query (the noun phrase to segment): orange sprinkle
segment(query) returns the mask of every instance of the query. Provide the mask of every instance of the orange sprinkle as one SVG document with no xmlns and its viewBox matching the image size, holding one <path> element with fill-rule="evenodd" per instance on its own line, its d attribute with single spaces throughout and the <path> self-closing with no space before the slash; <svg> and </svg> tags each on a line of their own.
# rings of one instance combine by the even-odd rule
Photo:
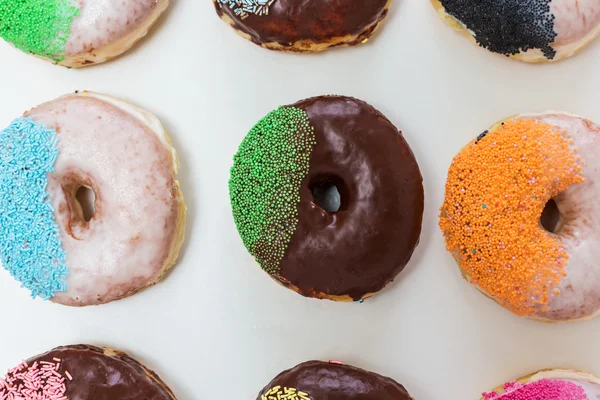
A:
<svg viewBox="0 0 600 400">
<path fill-rule="evenodd" d="M 540 226 L 540 218 L 546 202 L 574 184 L 582 182 L 581 168 L 567 140 L 566 133 L 551 125 L 534 120 L 518 119 L 502 124 L 499 128 L 478 141 L 473 141 L 455 157 L 449 170 L 444 203 L 441 208 L 440 226 L 445 236 L 448 251 L 452 252 L 472 283 L 494 298 L 502 305 L 518 315 L 533 314 L 549 303 L 551 294 L 558 295 L 557 291 L 551 292 L 565 275 L 564 268 L 569 258 L 559 242 Z"/>
</svg>

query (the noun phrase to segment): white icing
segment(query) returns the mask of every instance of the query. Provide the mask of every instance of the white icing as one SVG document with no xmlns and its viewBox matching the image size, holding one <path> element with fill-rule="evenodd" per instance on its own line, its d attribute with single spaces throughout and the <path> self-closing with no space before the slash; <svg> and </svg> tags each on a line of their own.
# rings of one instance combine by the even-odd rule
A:
<svg viewBox="0 0 600 400">
<path fill-rule="evenodd" d="M 119 39 L 133 32 L 143 24 L 157 6 L 159 0 L 78 0 L 79 14 L 73 20 L 71 24 L 71 33 L 65 48 L 67 56 L 72 56 L 93 51 Z"/>
<path fill-rule="evenodd" d="M 592 375 L 584 373 L 568 370 L 559 370 L 555 369 L 555 370 L 540 371 L 529 378 L 528 380 L 532 382 L 544 379 L 553 380 L 559 380 L 571 382 L 580 386 L 584 389 L 588 400 L 600 400 L 600 380 Z"/>
<path fill-rule="evenodd" d="M 175 172 L 178 172 L 177 156 L 175 148 L 173 147 L 161 122 L 155 115 L 147 111 L 137 107 L 121 99 L 111 96 L 88 91 L 79 92 L 78 95 L 92 97 L 109 103 L 115 106 L 129 114 L 137 118 L 156 134 L 163 144 L 172 152 L 173 164 Z"/>
<path fill-rule="evenodd" d="M 597 202 L 600 194 L 600 127 L 584 119 L 571 114 L 555 112 L 547 112 L 540 114 L 520 114 L 519 118 L 532 118 L 558 127 L 568 132 L 574 141 L 574 147 L 584 163 L 582 170 L 585 181 L 570 188 L 555 198 L 559 210 L 563 218 L 564 224 L 558 234 L 554 235 L 568 253 L 569 259 L 565 269 L 567 276 L 562 279 L 558 287 L 561 295 L 551 297 L 547 312 L 540 312 L 535 315 L 546 319 L 567 320 L 591 316 L 600 309 L 600 228 L 600 207 Z"/>
<path fill-rule="evenodd" d="M 174 174 L 171 150 L 157 134 L 161 124 L 144 112 L 115 99 L 90 93 L 63 97 L 35 108 L 27 116 L 57 131 L 59 155 L 55 164 L 55 171 L 48 176 L 48 192 L 62 240 L 62 247 L 66 251 L 69 274 L 67 278 L 68 290 L 55 296 L 52 300 L 69 305 L 83 305 L 103 303 L 125 296 L 156 281 L 162 272 L 173 243 L 180 201 Z M 75 191 L 82 185 L 92 188 L 96 196 L 96 215 L 88 224 L 82 219 L 79 205 L 74 198 Z"/>
</svg>

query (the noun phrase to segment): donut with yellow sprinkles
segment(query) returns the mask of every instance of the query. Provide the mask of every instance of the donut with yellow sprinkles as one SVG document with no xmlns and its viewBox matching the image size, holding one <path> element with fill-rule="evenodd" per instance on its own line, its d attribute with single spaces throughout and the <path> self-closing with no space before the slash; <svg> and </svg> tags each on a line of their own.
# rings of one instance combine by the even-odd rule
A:
<svg viewBox="0 0 600 400">
<path fill-rule="evenodd" d="M 466 279 L 481 291 L 515 314 L 541 320 L 558 322 L 593 317 L 600 309 L 600 267 L 596 261 L 600 256 L 600 233 L 597 227 L 600 222 L 600 210 L 597 206 L 599 172 L 595 155 L 600 148 L 600 126 L 582 118 L 566 113 L 549 112 L 542 114 L 523 114 L 498 123 L 468 144 L 454 159 L 449 169 L 444 202 L 440 214 L 440 227 L 444 234 L 448 251 L 452 253 Z"/>
</svg>

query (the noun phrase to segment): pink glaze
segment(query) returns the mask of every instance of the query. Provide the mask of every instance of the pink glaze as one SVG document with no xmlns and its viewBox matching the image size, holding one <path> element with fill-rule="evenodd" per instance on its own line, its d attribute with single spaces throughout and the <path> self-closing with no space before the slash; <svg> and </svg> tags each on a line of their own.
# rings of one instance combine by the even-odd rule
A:
<svg viewBox="0 0 600 400">
<path fill-rule="evenodd" d="M 66 292 L 57 293 L 52 301 L 75 306 L 105 303 L 131 294 L 157 280 L 163 272 L 163 268 L 173 244 L 179 208 L 178 187 L 175 177 L 172 149 L 164 141 L 149 125 L 136 116 L 105 100 L 110 98 L 86 93 L 82 95 L 70 95 L 42 105 L 26 114 L 34 120 L 57 132 L 59 153 L 54 172 L 48 176 L 48 190 L 56 221 L 59 227 L 63 248 L 66 252 L 69 271 Z M 79 202 L 74 195 L 82 185 L 92 189 L 96 196 L 94 217 L 88 222 L 84 221 Z"/>
<path fill-rule="evenodd" d="M 159 0 L 78 0 L 79 15 L 75 17 L 71 25 L 71 32 L 65 50 L 68 57 L 92 51 L 117 40 L 135 31 L 152 13 L 158 5 Z"/>
<path fill-rule="evenodd" d="M 484 400 L 587 400 L 586 393 L 582 387 L 572 382 L 560 380 L 554 380 L 542 379 L 542 380 L 531 382 L 524 384 L 517 382 L 510 382 L 503 385 L 505 392 L 500 394 L 495 392 L 483 393 Z"/>
<path fill-rule="evenodd" d="M 557 36 L 554 45 L 566 45 L 580 41 L 600 26 L 600 0 L 552 0 L 550 3 L 551 12 L 555 17 L 554 26 Z"/>
<path fill-rule="evenodd" d="M 600 126 L 577 116 L 563 113 L 548 112 L 543 114 L 523 114 L 520 118 L 533 118 L 557 127 L 571 135 L 574 147 L 583 162 L 582 171 L 585 181 L 572 187 L 560 194 L 554 199 L 560 212 L 563 225 L 557 233 L 552 235 L 556 238 L 568 253 L 569 259 L 565 269 L 566 275 L 557 287 L 557 295 L 553 292 L 547 309 L 539 311 L 536 316 L 547 320 L 564 321 L 589 317 L 600 311 L 600 245 L 600 208 L 597 201 L 600 196 L 600 159 L 598 155 L 600 148 Z"/>
<path fill-rule="evenodd" d="M 0 378 L 0 400 L 67 400 L 66 394 L 65 378 L 58 371 L 60 368 L 60 363 L 44 362 L 34 362 L 30 367 L 24 362 L 18 366 L 10 370 L 4 378 Z"/>
</svg>

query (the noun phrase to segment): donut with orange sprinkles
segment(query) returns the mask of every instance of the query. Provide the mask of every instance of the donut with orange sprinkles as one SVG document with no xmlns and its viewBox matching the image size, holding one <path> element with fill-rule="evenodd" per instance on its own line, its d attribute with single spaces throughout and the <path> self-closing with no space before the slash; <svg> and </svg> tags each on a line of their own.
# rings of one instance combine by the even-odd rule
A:
<svg viewBox="0 0 600 400">
<path fill-rule="evenodd" d="M 172 400 L 177 399 L 166 384 L 152 371 L 123 352 L 107 348 L 101 348 L 89 345 L 71 345 L 56 348 L 46 353 L 33 357 L 13 368 L 0 380 L 0 400 L 80 400 L 84 399 L 105 400 L 132 400 L 137 399 Z"/>
<path fill-rule="evenodd" d="M 487 296 L 517 315 L 545 321 L 556 322 L 590 318 L 600 312 L 600 266 L 597 261 L 600 257 L 600 209 L 597 205 L 600 176 L 597 153 L 600 148 L 600 127 L 586 119 L 565 113 L 548 112 L 541 114 L 524 114 L 504 120 L 481 134 L 464 148 L 453 160 L 449 170 L 439 224 L 444 234 L 447 249 L 454 257 L 465 279 Z"/>
</svg>

